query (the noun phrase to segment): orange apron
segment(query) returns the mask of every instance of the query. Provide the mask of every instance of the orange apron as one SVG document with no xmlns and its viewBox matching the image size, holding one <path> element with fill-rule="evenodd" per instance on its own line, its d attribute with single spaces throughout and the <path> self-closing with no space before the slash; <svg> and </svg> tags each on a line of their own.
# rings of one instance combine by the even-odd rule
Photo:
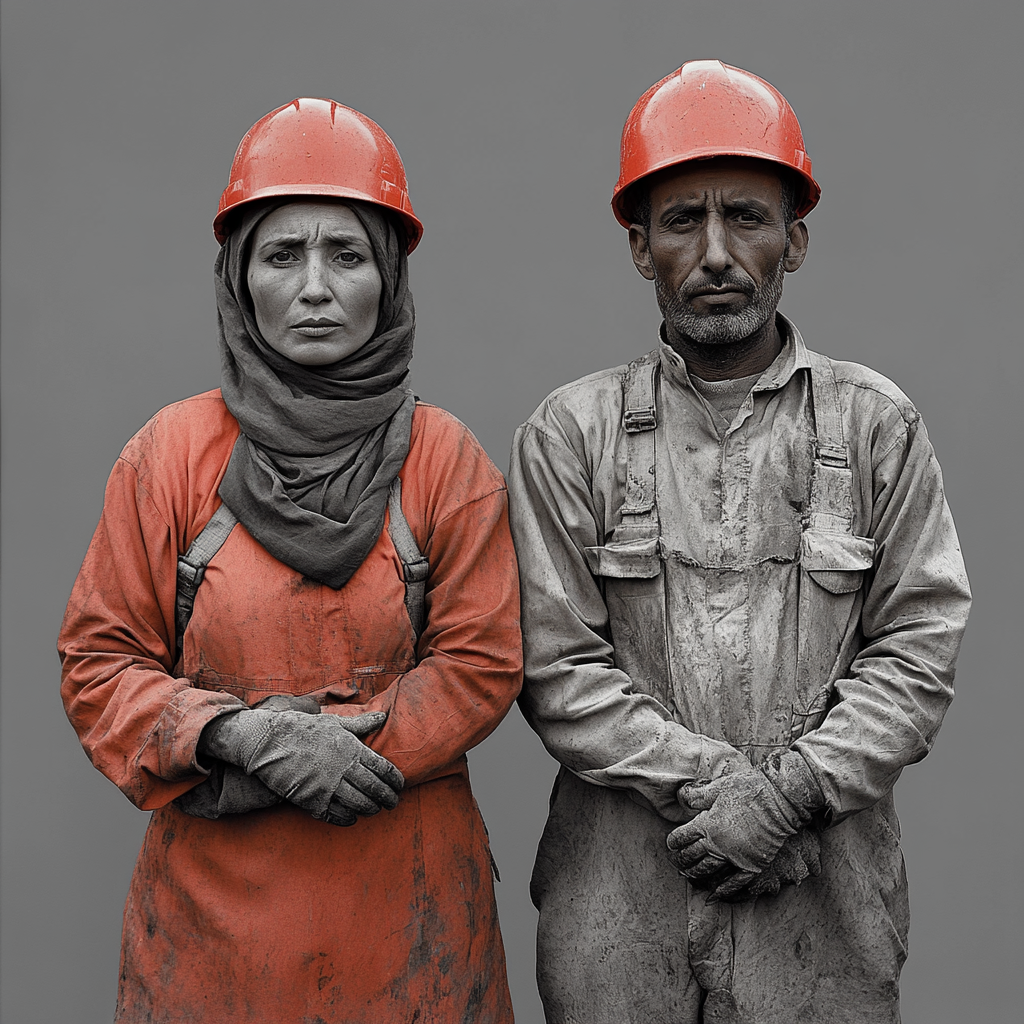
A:
<svg viewBox="0 0 1024 1024">
<path fill-rule="evenodd" d="M 517 577 L 502 478 L 463 424 L 437 408 L 418 405 L 402 480 L 404 510 L 417 542 L 430 561 L 426 628 L 415 651 L 399 560 L 386 530 L 350 582 L 338 592 L 305 578 L 273 558 L 238 524 L 207 569 L 184 640 L 183 665 L 173 676 L 175 562 L 220 504 L 215 494 L 239 429 L 215 391 L 164 409 L 129 443 L 110 478 L 103 514 L 70 601 L 61 636 L 64 705 L 92 761 L 140 807 L 155 808 L 126 901 L 117 1022 L 316 1022 L 444 1021 L 507 1022 L 512 1020 L 485 830 L 470 789 L 464 753 L 494 729 L 517 695 L 521 680 Z M 213 821 L 187 816 L 170 802 L 204 778 L 194 756 L 199 732 L 226 703 L 253 703 L 272 693 L 313 694 L 330 714 L 385 709 L 390 718 L 369 744 L 399 767 L 408 781 L 398 807 L 343 829 L 319 822 L 289 804 Z"/>
</svg>

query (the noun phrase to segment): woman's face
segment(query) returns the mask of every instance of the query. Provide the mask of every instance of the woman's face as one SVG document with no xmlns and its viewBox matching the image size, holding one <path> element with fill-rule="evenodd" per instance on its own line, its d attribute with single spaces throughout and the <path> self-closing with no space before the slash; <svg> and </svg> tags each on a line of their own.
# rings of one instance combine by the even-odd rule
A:
<svg viewBox="0 0 1024 1024">
<path fill-rule="evenodd" d="M 371 338 L 375 330 L 382 284 L 367 232 L 349 207 L 333 202 L 299 201 L 278 208 L 261 222 L 254 233 L 247 273 L 247 281 L 261 334 L 271 348 L 299 365 L 318 366 L 333 363 L 357 351 Z"/>
</svg>

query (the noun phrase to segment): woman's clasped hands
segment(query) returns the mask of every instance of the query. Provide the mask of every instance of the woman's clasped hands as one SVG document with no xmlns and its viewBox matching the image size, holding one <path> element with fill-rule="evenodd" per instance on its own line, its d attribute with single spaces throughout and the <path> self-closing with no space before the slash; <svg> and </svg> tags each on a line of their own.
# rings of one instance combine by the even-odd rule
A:
<svg viewBox="0 0 1024 1024">
<path fill-rule="evenodd" d="M 396 807 L 405 781 L 400 771 L 388 760 L 371 750 L 361 739 L 385 725 L 387 712 L 377 711 L 349 717 L 312 711 L 313 700 L 310 707 L 278 709 L 271 705 L 245 709 L 218 717 L 204 728 L 198 748 L 200 753 L 237 767 L 258 780 L 278 797 L 310 812 L 314 818 L 342 827 L 355 824 L 359 815 L 370 815 Z"/>
</svg>

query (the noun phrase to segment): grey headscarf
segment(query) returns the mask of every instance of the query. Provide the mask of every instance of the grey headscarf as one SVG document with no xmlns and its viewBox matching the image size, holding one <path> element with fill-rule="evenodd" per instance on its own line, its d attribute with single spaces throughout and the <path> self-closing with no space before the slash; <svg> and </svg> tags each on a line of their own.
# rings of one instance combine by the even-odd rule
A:
<svg viewBox="0 0 1024 1024">
<path fill-rule="evenodd" d="M 365 558 L 381 533 L 389 488 L 408 452 L 415 399 L 407 386 L 415 326 L 413 299 L 408 287 L 407 257 L 402 238 L 388 218 L 369 203 L 345 201 L 368 233 L 382 283 L 377 324 L 372 338 L 353 354 L 333 364 L 307 368 L 273 351 L 260 334 L 247 284 L 248 261 L 254 230 L 269 213 L 294 199 L 290 198 L 248 208 L 218 254 L 215 271 L 224 401 L 242 428 L 218 494 L 252 536 L 276 558 L 308 577 L 338 589 L 346 583 Z"/>
</svg>

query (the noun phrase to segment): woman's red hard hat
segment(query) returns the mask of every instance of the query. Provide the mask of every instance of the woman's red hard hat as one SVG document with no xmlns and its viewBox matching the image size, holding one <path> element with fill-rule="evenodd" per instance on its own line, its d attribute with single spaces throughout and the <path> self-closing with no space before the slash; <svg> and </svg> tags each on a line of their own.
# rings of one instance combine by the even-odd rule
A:
<svg viewBox="0 0 1024 1024">
<path fill-rule="evenodd" d="M 397 216 L 404 226 L 410 254 L 422 238 L 423 226 L 412 209 L 404 166 L 393 142 L 374 120 L 331 99 L 298 98 L 260 118 L 244 136 L 233 159 L 228 186 L 223 192 L 213 227 L 218 242 L 223 244 L 229 234 L 231 214 L 246 203 L 269 198 L 287 196 L 357 199 L 383 207 Z"/>
</svg>

